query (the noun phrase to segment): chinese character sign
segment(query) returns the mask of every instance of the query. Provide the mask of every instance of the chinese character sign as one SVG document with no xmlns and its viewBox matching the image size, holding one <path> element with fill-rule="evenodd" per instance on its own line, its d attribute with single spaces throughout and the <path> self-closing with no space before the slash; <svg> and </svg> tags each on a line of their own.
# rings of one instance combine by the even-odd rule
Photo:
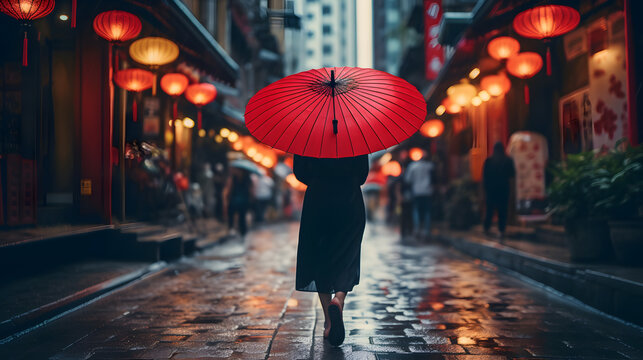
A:
<svg viewBox="0 0 643 360">
<path fill-rule="evenodd" d="M 545 198 L 545 168 L 548 157 L 548 149 L 545 137 L 537 133 L 526 131 L 520 131 L 511 135 L 507 149 L 509 156 L 513 158 L 516 172 L 516 203 L 518 216 L 524 219 L 529 219 L 534 220 L 540 218 L 544 218 Z"/>
<path fill-rule="evenodd" d="M 442 9 L 441 0 L 424 0 L 424 28 L 425 62 L 425 75 L 428 80 L 435 80 L 444 62 L 444 53 L 438 41 L 439 25 L 442 15 Z"/>
</svg>

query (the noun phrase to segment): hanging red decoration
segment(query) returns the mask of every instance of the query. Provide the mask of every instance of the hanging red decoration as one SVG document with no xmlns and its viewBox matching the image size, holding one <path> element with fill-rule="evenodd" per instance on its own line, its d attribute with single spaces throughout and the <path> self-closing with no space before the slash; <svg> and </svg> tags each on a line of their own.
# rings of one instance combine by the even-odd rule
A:
<svg viewBox="0 0 643 360">
<path fill-rule="evenodd" d="M 71 20 L 71 26 L 72 28 L 76 28 L 76 14 L 77 4 L 77 0 L 72 0 Z"/>
<path fill-rule="evenodd" d="M 55 4 L 55 0 L 0 0 L 0 11 L 20 21 L 22 21 L 25 28 L 24 32 L 22 65 L 26 67 L 28 64 L 28 40 L 26 27 L 28 22 L 48 15 L 54 8 Z"/>
<path fill-rule="evenodd" d="M 497 75 L 490 75 L 486 76 L 481 79 L 480 87 L 487 92 L 490 96 L 499 96 L 507 93 L 511 88 L 511 82 L 507 76 L 503 74 Z"/>
<path fill-rule="evenodd" d="M 422 125 L 420 129 L 420 133 L 424 136 L 428 137 L 433 138 L 440 136 L 444 132 L 444 128 L 445 128 L 444 124 L 441 120 L 437 119 L 432 119 L 427 121 Z"/>
<path fill-rule="evenodd" d="M 118 86 L 128 91 L 139 92 L 143 91 L 152 87 L 154 76 L 150 71 L 139 69 L 125 69 L 117 72 L 114 78 L 114 80 Z M 137 120 L 137 108 L 136 97 L 134 97 L 132 106 L 133 120 L 135 123 Z"/>
<path fill-rule="evenodd" d="M 215 99 L 217 94 L 217 90 L 215 86 L 211 84 L 207 83 L 199 83 L 188 86 L 185 92 L 185 97 L 192 103 L 198 107 L 198 129 L 200 130 L 202 127 L 202 114 L 201 107 L 211 102 Z"/>
<path fill-rule="evenodd" d="M 173 120 L 178 117 L 177 101 L 177 97 L 184 93 L 189 83 L 188 77 L 181 73 L 169 73 L 164 75 L 161 79 L 160 84 L 163 91 L 174 98 L 173 105 Z"/>
<path fill-rule="evenodd" d="M 577 27 L 580 21 L 580 13 L 572 7 L 560 5 L 545 5 L 532 8 L 519 13 L 513 20 L 513 26 L 516 32 L 522 36 L 529 38 L 550 40 L 549 39 L 565 34 Z M 546 57 L 547 59 L 547 75 L 551 75 L 551 51 L 548 44 Z"/>
<path fill-rule="evenodd" d="M 94 18 L 93 27 L 96 33 L 107 40 L 113 42 L 121 41 L 122 42 L 130 40 L 138 36 L 141 30 L 142 26 L 141 22 L 138 17 L 128 12 L 117 10 L 111 10 L 99 14 Z"/>
<path fill-rule="evenodd" d="M 503 36 L 492 39 L 487 46 L 488 54 L 493 58 L 500 61 L 505 60 L 519 53 L 520 47 L 519 42 L 515 39 L 511 37 L 506 36 Z"/>
<path fill-rule="evenodd" d="M 532 77 L 542 69 L 543 63 L 541 56 L 537 53 L 533 52 L 523 52 L 509 59 L 507 63 L 507 69 L 510 74 L 524 80 Z M 525 81 L 524 89 L 525 103 L 529 105 L 530 99 L 528 86 Z"/>
</svg>

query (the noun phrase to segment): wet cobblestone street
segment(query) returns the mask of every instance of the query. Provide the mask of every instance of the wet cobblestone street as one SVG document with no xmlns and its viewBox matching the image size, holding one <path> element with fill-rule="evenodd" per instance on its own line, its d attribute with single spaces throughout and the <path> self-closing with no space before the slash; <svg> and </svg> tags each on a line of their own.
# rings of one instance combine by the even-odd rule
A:
<svg viewBox="0 0 643 360">
<path fill-rule="evenodd" d="M 323 316 L 314 293 L 293 292 L 298 224 L 279 224 L 265 227 L 249 234 L 245 241 L 230 240 L 194 257 L 170 265 L 167 270 L 109 295 L 0 347 L 1 358 L 18 359 L 220 359 L 469 359 L 643 359 L 643 333 L 640 329 L 608 318 L 572 301 L 518 279 L 490 265 L 456 253 L 439 245 L 401 244 L 395 232 L 383 226 L 367 227 L 363 244 L 361 282 L 347 298 L 344 315 L 348 337 L 340 348 L 333 348 L 322 340 Z"/>
</svg>

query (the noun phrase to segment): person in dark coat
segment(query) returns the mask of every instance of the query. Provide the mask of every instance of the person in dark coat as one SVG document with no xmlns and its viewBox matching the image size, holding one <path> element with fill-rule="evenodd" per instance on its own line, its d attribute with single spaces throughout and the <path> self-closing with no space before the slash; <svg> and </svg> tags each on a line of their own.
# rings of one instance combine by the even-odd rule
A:
<svg viewBox="0 0 643 360">
<path fill-rule="evenodd" d="M 293 168 L 295 177 L 308 186 L 305 195 L 301 219 L 297 257 L 296 290 L 317 292 L 323 308 L 325 317 L 324 336 L 333 345 L 338 346 L 343 342 L 345 335 L 342 312 L 346 295 L 359 283 L 361 243 L 366 221 L 364 202 L 360 188 L 367 178 L 369 168 L 368 155 L 335 159 L 306 157 L 295 155 Z M 336 295 L 331 299 L 332 294 Z"/>
<path fill-rule="evenodd" d="M 486 199 L 486 207 L 484 225 L 484 231 L 488 235 L 493 215 L 497 211 L 498 217 L 498 229 L 500 233 L 500 238 L 503 239 L 505 234 L 510 188 L 510 179 L 515 176 L 515 169 L 513 161 L 510 157 L 506 155 L 504 147 L 500 141 L 494 144 L 493 155 L 486 159 L 483 166 L 483 182 Z"/>
<path fill-rule="evenodd" d="M 238 168 L 230 167 L 230 176 L 227 183 L 226 188 L 227 209 L 228 227 L 229 234 L 234 234 L 234 225 L 235 215 L 237 215 L 240 235 L 244 237 L 247 231 L 246 215 L 253 197 L 253 184 L 250 175 L 247 171 Z"/>
</svg>

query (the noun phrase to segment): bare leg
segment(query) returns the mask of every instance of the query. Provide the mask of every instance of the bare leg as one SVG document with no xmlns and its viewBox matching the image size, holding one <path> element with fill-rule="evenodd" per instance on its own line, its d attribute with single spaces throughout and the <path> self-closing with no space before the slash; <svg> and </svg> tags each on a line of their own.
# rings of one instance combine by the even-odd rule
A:
<svg viewBox="0 0 643 360">
<path fill-rule="evenodd" d="M 324 325 L 324 337 L 327 337 L 330 330 L 330 322 L 328 312 L 328 305 L 330 304 L 331 300 L 331 294 L 327 293 L 318 293 L 318 294 L 324 313 L 325 320 Z"/>
<path fill-rule="evenodd" d="M 335 294 L 335 298 L 340 302 L 343 310 L 344 304 L 344 303 L 347 293 L 345 292 L 338 292 Z"/>
</svg>

